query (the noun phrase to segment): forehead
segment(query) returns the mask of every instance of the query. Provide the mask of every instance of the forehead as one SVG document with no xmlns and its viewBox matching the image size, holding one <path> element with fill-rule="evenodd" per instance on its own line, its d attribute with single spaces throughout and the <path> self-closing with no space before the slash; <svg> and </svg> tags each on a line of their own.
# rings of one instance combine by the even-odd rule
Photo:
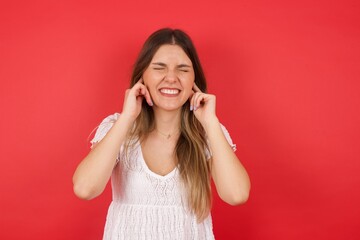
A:
<svg viewBox="0 0 360 240">
<path fill-rule="evenodd" d="M 160 47 L 156 52 L 153 57 L 152 62 L 159 61 L 167 62 L 168 61 L 173 61 L 177 63 L 184 63 L 191 64 L 191 62 L 190 58 L 189 58 L 181 47 L 177 45 L 173 45 L 168 44 L 160 46 Z"/>
</svg>

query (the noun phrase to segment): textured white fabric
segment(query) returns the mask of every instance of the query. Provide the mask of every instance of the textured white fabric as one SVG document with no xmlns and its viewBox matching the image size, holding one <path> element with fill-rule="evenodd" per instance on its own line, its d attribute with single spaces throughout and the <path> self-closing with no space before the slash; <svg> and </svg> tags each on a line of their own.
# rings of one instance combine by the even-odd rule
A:
<svg viewBox="0 0 360 240">
<path fill-rule="evenodd" d="M 186 196 L 179 173 L 177 168 L 164 176 L 159 175 L 151 171 L 147 166 L 143 157 L 140 144 L 137 142 L 127 155 L 121 150 L 118 158 L 118 162 L 113 171 L 111 179 L 113 199 L 109 208 L 106 220 L 103 239 L 106 240 L 135 239 L 172 240 L 196 240 L 194 239 L 209 240 L 214 239 L 212 228 L 211 214 L 201 223 L 197 223 L 195 215 L 189 211 L 186 202 Z M 116 113 L 104 119 L 100 125 L 91 143 L 93 144 L 101 140 L 110 129 L 120 114 Z M 222 126 L 225 135 L 230 145 L 236 149 L 226 129 Z"/>
</svg>

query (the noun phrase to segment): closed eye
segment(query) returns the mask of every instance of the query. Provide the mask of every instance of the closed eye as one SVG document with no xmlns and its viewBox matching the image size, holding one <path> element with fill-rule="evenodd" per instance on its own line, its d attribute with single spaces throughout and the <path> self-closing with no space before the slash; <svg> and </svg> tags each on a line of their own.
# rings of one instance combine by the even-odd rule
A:
<svg viewBox="0 0 360 240">
<path fill-rule="evenodd" d="M 191 66 L 186 64 L 179 64 L 177 68 L 182 72 L 189 72 L 191 68 Z"/>
</svg>

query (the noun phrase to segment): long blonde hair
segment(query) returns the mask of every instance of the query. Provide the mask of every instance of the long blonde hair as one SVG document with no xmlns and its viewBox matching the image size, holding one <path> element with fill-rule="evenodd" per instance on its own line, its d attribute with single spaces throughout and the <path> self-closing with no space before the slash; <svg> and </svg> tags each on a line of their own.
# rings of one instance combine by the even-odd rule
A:
<svg viewBox="0 0 360 240">
<path fill-rule="evenodd" d="M 205 219 L 210 212 L 212 199 L 211 194 L 211 183 L 210 166 L 206 154 L 209 150 L 204 129 L 193 113 L 190 109 L 190 104 L 188 100 L 182 107 L 181 112 L 181 116 L 180 135 L 174 150 L 180 174 L 187 190 L 188 204 L 193 213 L 196 215 L 199 222 Z M 142 77 L 143 73 L 149 65 L 154 55 L 161 45 L 168 44 L 176 44 L 182 48 L 192 62 L 195 74 L 195 82 L 202 92 L 206 92 L 206 80 L 197 54 L 194 46 L 189 36 L 181 30 L 165 28 L 155 32 L 146 40 L 135 64 L 131 80 L 130 87 L 134 86 L 138 80 Z M 149 133 L 155 129 L 153 108 L 149 106 L 144 101 L 142 105 L 142 110 L 135 122 L 134 127 L 129 133 L 128 140 L 125 146 L 125 151 L 131 147 L 131 143 L 144 140 Z"/>
</svg>

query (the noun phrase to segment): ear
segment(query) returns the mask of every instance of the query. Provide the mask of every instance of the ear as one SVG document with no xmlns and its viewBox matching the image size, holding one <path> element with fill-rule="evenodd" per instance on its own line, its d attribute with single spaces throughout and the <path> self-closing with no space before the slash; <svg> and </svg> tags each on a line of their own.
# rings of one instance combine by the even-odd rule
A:
<svg viewBox="0 0 360 240">
<path fill-rule="evenodd" d="M 147 86 L 146 82 L 143 77 L 143 75 L 141 75 L 140 79 L 142 83 L 146 86 Z"/>
<path fill-rule="evenodd" d="M 194 81 L 193 91 L 196 92 L 202 92 L 196 84 Z"/>
</svg>

